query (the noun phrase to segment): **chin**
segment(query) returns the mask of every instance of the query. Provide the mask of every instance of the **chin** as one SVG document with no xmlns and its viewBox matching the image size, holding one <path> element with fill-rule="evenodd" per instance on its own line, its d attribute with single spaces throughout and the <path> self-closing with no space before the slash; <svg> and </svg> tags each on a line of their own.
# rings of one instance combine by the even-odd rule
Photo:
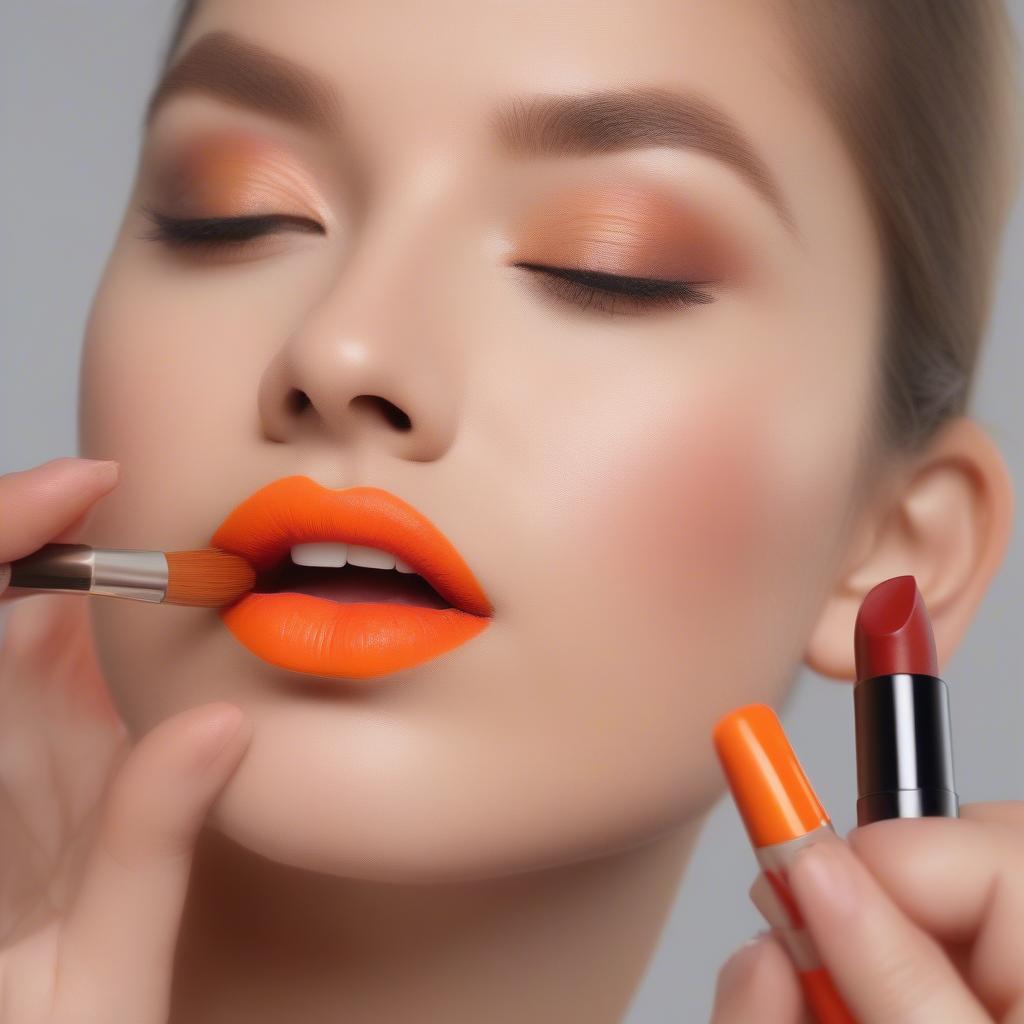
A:
<svg viewBox="0 0 1024 1024">
<path fill-rule="evenodd" d="M 209 816 L 209 826 L 246 850 L 283 866 L 359 881 L 411 885 L 428 885 L 482 882 L 553 869 L 600 858 L 614 852 L 606 846 L 572 841 L 571 837 L 545 835 L 532 845 L 523 841 L 502 845 L 483 835 L 477 836 L 478 842 L 456 844 L 448 837 L 432 835 L 405 835 L 401 840 L 373 829 L 360 835 L 340 831 L 336 834 L 318 830 L 282 831 L 269 822 L 255 821 L 244 813 L 236 817 L 228 799 Z M 632 846 L 644 845 L 637 840 Z"/>
<path fill-rule="evenodd" d="M 619 804 L 605 802 L 606 788 L 600 785 L 575 798 L 555 783 L 542 794 L 527 787 L 510 794 L 499 770 L 489 782 L 481 770 L 465 785 L 423 765 L 394 773 L 391 785 L 360 785 L 342 772 L 329 768 L 297 793 L 268 759 L 263 763 L 252 749 L 209 813 L 206 825 L 247 850 L 284 866 L 362 881 L 413 884 L 466 883 L 552 869 L 635 849 L 700 818 L 720 793 L 716 784 L 698 797 L 692 790 L 668 795 L 655 786 L 642 797 Z"/>
</svg>

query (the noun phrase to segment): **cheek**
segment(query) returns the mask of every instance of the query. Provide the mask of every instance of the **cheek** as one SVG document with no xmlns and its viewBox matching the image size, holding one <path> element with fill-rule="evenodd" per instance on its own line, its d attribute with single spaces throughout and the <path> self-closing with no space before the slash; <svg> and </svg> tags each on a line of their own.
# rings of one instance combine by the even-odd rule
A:
<svg viewBox="0 0 1024 1024">
<path fill-rule="evenodd" d="M 668 600 L 689 589 L 687 582 L 700 583 L 702 591 L 735 594 L 738 580 L 749 573 L 764 534 L 766 506 L 776 499 L 767 469 L 766 439 L 756 433 L 757 428 L 742 422 L 749 416 L 704 403 L 683 414 L 667 433 L 663 450 L 652 451 L 632 468 L 635 506 L 618 509 L 634 558 L 649 569 L 660 598 Z"/>
<path fill-rule="evenodd" d="M 222 413 L 229 398 L 211 393 L 221 371 L 219 363 L 230 353 L 232 341 L 240 332 L 218 321 L 218 308 L 202 288 L 171 287 L 173 272 L 146 263 L 147 254 L 122 238 L 107 267 L 91 308 L 85 335 L 80 384 L 80 439 L 86 454 L 101 451 L 119 459 L 125 469 L 117 493 L 119 506 L 126 492 L 152 473 L 168 478 L 188 479 L 187 467 L 177 461 L 195 455 L 201 435 L 223 430 Z M 108 543 L 107 536 L 93 543 Z"/>
<path fill-rule="evenodd" d="M 651 433 L 661 441 L 635 447 L 634 456 L 615 473 L 618 485 L 609 497 L 607 531 L 624 539 L 611 553 L 632 576 L 645 581 L 649 602 L 676 604 L 681 595 L 698 589 L 734 595 L 737 578 L 746 575 L 764 540 L 766 506 L 778 500 L 768 473 L 767 439 L 745 421 L 750 416 L 702 399 L 652 425 Z"/>
<path fill-rule="evenodd" d="M 688 651 L 718 651 L 724 680 L 741 680 L 749 688 L 753 671 L 769 686 L 765 676 L 792 668 L 800 656 L 805 620 L 827 568 L 846 485 L 845 430 L 839 410 L 830 418 L 819 404 L 794 400 L 792 384 L 767 372 L 740 376 L 688 396 L 652 423 L 644 443 L 635 445 L 613 475 L 616 483 L 606 502 L 607 516 L 594 527 L 622 541 L 607 545 L 610 570 L 660 633 Z"/>
<path fill-rule="evenodd" d="M 244 459 L 224 460 L 223 452 L 244 452 L 252 442 L 259 377 L 324 278 L 324 266 L 309 253 L 259 265 L 198 268 L 153 251 L 152 244 L 133 240 L 134 221 L 123 229 L 93 301 L 85 333 L 80 379 L 79 440 L 83 456 L 119 459 L 123 470 L 115 495 L 98 506 L 90 528 L 90 542 L 96 546 L 186 548 L 205 544 L 220 512 L 215 499 L 240 493 L 229 481 L 244 478 L 251 465 Z"/>
<path fill-rule="evenodd" d="M 91 450 L 107 450 L 126 465 L 134 459 L 147 463 L 158 450 L 165 460 L 184 453 L 191 459 L 208 449 L 207 438 L 222 437 L 226 448 L 237 435 L 250 437 L 255 392 L 262 370 L 330 280 L 333 266 L 324 253 L 297 235 L 288 239 L 294 250 L 266 260 L 207 266 L 167 253 L 154 242 L 135 238 L 145 225 L 129 211 L 93 302 L 86 330 L 82 367 L 80 425 L 82 443 Z M 179 467 L 188 477 L 188 465 Z"/>
</svg>

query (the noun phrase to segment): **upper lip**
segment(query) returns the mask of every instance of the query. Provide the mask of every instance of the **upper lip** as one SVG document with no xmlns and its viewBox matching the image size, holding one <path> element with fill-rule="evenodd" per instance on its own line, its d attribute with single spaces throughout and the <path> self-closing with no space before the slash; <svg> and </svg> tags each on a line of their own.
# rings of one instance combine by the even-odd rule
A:
<svg viewBox="0 0 1024 1024">
<path fill-rule="evenodd" d="M 327 489 L 307 476 L 295 475 L 273 481 L 243 500 L 226 517 L 210 539 L 211 546 L 245 557 L 260 574 L 280 563 L 294 544 L 316 542 L 354 543 L 383 549 L 403 559 L 451 605 L 471 614 L 489 616 L 493 610 L 485 591 L 453 544 L 415 507 L 384 489 L 362 485 L 340 490 Z"/>
</svg>

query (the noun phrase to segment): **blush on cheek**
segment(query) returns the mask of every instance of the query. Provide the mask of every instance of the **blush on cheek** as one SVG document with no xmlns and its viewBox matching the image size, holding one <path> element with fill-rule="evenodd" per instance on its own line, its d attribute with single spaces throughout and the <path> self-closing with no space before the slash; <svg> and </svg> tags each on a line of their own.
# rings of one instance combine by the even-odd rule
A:
<svg viewBox="0 0 1024 1024">
<path fill-rule="evenodd" d="M 706 698 L 717 712 L 731 703 L 775 699 L 799 659 L 837 548 L 838 526 L 849 501 L 850 441 L 846 414 L 837 401 L 827 415 L 825 395 L 798 400 L 767 372 L 760 384 L 751 380 L 693 395 L 659 445 L 644 445 L 641 458 L 624 470 L 615 501 L 616 523 L 611 527 L 629 540 L 625 562 L 608 569 L 631 586 L 630 599 L 647 612 L 647 626 L 654 636 L 671 636 L 689 667 L 709 684 Z M 726 395 L 743 396 L 744 401 L 726 400 Z"/>
<path fill-rule="evenodd" d="M 642 439 L 626 447 L 607 476 L 615 485 L 609 486 L 588 527 L 588 544 L 601 555 L 603 577 L 611 581 L 607 597 L 628 625 L 637 663 L 649 666 L 643 681 L 649 699 L 677 722 L 684 719 L 695 737 L 729 707 L 752 701 L 775 701 L 785 689 L 800 651 L 800 624 L 796 620 L 816 559 L 816 551 L 804 556 L 801 539 L 815 528 L 802 505 L 809 480 L 795 487 L 795 477 L 817 472 L 788 455 L 794 413 L 787 419 L 778 391 L 722 378 L 712 387 L 679 390 L 672 408 L 650 418 Z"/>
<path fill-rule="evenodd" d="M 616 548 L 627 556 L 621 569 L 643 586 L 648 604 L 664 602 L 678 611 L 687 611 L 691 602 L 736 599 L 757 574 L 765 551 L 777 542 L 772 523 L 785 510 L 786 498 L 772 478 L 763 417 L 769 414 L 756 408 L 738 409 L 728 404 L 700 398 L 660 432 L 662 443 L 644 445 L 630 465 L 623 467 L 612 503 L 612 534 L 629 540 Z"/>
</svg>

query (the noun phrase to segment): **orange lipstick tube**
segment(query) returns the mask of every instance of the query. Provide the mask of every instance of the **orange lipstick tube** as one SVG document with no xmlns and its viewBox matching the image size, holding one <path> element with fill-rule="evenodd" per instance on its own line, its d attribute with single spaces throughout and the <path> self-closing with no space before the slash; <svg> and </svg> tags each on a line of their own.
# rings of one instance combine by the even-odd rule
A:
<svg viewBox="0 0 1024 1024">
<path fill-rule="evenodd" d="M 750 892 L 753 902 L 783 942 L 797 970 L 806 1002 L 820 1024 L 856 1024 L 855 1019 L 846 1007 L 818 955 L 789 886 L 787 870 L 798 850 L 815 842 L 840 842 L 829 818 L 809 782 L 772 708 L 762 704 L 751 704 L 732 711 L 719 721 L 713 732 L 714 745 L 762 871 Z"/>
</svg>

